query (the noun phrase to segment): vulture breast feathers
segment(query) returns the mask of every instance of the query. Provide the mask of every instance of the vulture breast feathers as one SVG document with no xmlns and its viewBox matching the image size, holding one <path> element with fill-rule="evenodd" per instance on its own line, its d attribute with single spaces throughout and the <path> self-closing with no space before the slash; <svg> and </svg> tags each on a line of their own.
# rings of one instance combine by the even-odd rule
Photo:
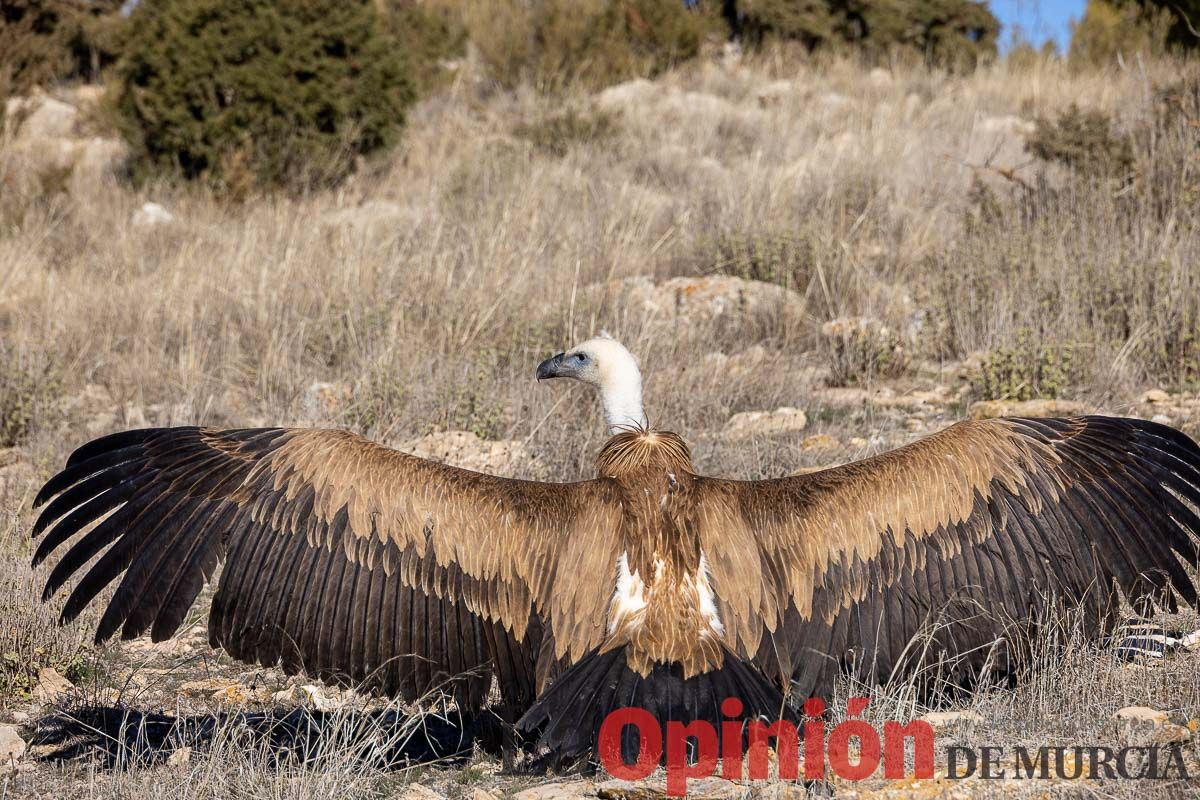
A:
<svg viewBox="0 0 1200 800">
<path fill-rule="evenodd" d="M 443 687 L 469 708 L 479 708 L 494 674 L 505 700 L 525 713 L 521 726 L 566 755 L 590 750 L 603 713 L 637 703 L 657 714 L 717 719 L 723 696 L 739 695 L 750 715 L 788 714 L 782 698 L 827 693 L 840 670 L 853 668 L 878 681 L 907 666 L 914 636 L 932 630 L 922 651 L 977 669 L 993 645 L 1057 600 L 1082 603 L 1097 626 L 1112 613 L 1117 587 L 1135 600 L 1194 603 L 1200 497 L 1200 448 L 1174 429 L 1134 419 L 1084 418 L 963 422 L 896 451 L 821 472 L 773 480 L 737 481 L 698 476 L 682 439 L 667 432 L 630 431 L 613 435 L 600 453 L 597 478 L 573 483 L 543 483 L 495 477 L 415 458 L 343 431 L 306 429 L 219 430 L 194 427 L 128 431 L 86 443 L 39 493 L 36 564 L 70 541 L 47 580 L 46 598 L 81 571 L 61 614 L 69 621 L 115 580 L 96 637 L 172 636 L 205 584 L 223 566 L 208 625 L 211 643 L 244 660 L 360 683 L 409 699 Z"/>
</svg>

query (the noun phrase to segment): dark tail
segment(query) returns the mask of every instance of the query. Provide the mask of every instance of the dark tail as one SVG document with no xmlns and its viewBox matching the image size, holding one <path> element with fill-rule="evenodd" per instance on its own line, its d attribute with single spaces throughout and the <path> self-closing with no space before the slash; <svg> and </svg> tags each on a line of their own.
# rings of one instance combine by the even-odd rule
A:
<svg viewBox="0 0 1200 800">
<path fill-rule="evenodd" d="M 625 707 L 641 708 L 654 717 L 661 728 L 668 720 L 686 724 L 698 720 L 708 721 L 720 733 L 725 718 L 720 707 L 726 698 L 736 698 L 744 706 L 739 718 L 771 721 L 796 718 L 779 691 L 756 667 L 727 653 L 720 669 L 684 679 L 679 664 L 656 664 L 649 675 L 644 676 L 627 666 L 624 647 L 606 652 L 591 652 L 559 676 L 518 723 L 518 731 L 537 740 L 537 748 L 563 762 L 589 755 L 596 757 L 601 726 L 609 713 Z M 635 726 L 625 726 L 621 741 L 622 756 L 628 764 L 636 759 L 640 745 Z"/>
</svg>

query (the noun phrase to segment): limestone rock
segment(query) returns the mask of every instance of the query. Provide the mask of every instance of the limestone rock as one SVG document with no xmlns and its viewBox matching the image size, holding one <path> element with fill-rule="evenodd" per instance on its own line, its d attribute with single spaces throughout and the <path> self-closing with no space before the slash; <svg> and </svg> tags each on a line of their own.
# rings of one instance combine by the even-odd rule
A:
<svg viewBox="0 0 1200 800">
<path fill-rule="evenodd" d="M 444 795 L 420 783 L 410 784 L 394 796 L 399 800 L 447 800 Z"/>
<path fill-rule="evenodd" d="M 1169 720 L 1168 714 L 1164 711 L 1145 706 L 1126 706 L 1115 712 L 1114 717 L 1118 721 L 1139 723 L 1162 724 Z"/>
<path fill-rule="evenodd" d="M 574 781 L 556 782 L 533 787 L 523 790 L 512 795 L 513 800 L 573 800 L 580 798 L 593 796 L 594 786 L 591 781 L 583 780 Z"/>
<path fill-rule="evenodd" d="M 1169 719 L 1167 712 L 1147 706 L 1128 706 L 1120 709 L 1114 714 L 1121 736 L 1129 744 L 1146 744 L 1150 743 L 1166 745 L 1183 743 L 1192 739 L 1192 731 L 1189 727 L 1177 724 Z"/>
<path fill-rule="evenodd" d="M 724 436 L 737 439 L 758 436 L 763 436 L 793 433 L 804 430 L 807 424 L 807 417 L 804 411 L 790 407 L 781 407 L 773 411 L 750 411 L 734 414 L 726 423 L 722 431 Z"/>
<path fill-rule="evenodd" d="M 148 201 L 136 210 L 131 218 L 131 224 L 136 227 L 149 228 L 169 224 L 175 221 L 175 215 L 157 202 Z"/>
<path fill-rule="evenodd" d="M 825 433 L 820 433 L 806 438 L 800 443 L 803 450 L 829 450 L 841 448 L 841 443 L 832 435 Z"/>
<path fill-rule="evenodd" d="M 969 409 L 969 417 L 978 420 L 1012 416 L 1021 417 L 1064 417 L 1086 413 L 1086 407 L 1082 403 L 1074 401 L 1047 399 L 1037 399 L 1025 401 L 1014 401 L 1000 400 L 978 401 L 972 404 Z"/>
<path fill-rule="evenodd" d="M 70 104 L 48 97 L 43 97 L 29 112 L 20 123 L 18 130 L 18 141 L 27 141 L 69 137 L 73 134 L 79 117 L 78 110 Z"/>
<path fill-rule="evenodd" d="M 493 792 L 477 787 L 473 789 L 471 796 L 471 800 L 499 800 L 499 795 Z"/>
<path fill-rule="evenodd" d="M 44 667 L 38 671 L 38 681 L 32 691 L 33 698 L 40 703 L 51 703 L 74 690 L 74 685 L 54 668 L 50 667 Z"/>
<path fill-rule="evenodd" d="M 27 748 L 26 742 L 21 737 L 16 727 L 7 725 L 0 725 L 0 770 L 12 769 L 19 764 Z"/>
<path fill-rule="evenodd" d="M 187 746 L 182 746 L 171 752 L 167 759 L 167 765 L 174 767 L 182 766 L 191 761 L 192 749 Z"/>
<path fill-rule="evenodd" d="M 311 684 L 306 684 L 293 687 L 272 694 L 272 701 L 277 705 L 288 707 L 295 706 L 307 707 L 319 711 L 331 711 L 336 709 L 340 703 L 326 695 L 322 688 Z"/>
<path fill-rule="evenodd" d="M 471 470 L 495 473 L 511 474 L 527 469 L 533 462 L 532 456 L 524 442 L 513 440 L 491 441 L 482 439 L 471 431 L 446 431 L 433 434 L 399 445 L 398 449 L 416 456 L 433 460 Z"/>
</svg>

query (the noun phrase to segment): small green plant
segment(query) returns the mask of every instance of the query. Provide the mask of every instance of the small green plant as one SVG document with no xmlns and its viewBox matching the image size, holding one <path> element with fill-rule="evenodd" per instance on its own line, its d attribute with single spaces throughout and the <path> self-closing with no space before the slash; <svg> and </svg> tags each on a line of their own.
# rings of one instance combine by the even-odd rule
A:
<svg viewBox="0 0 1200 800">
<path fill-rule="evenodd" d="M 753 233 L 749 234 L 728 233 L 719 235 L 703 253 L 704 268 L 722 274 L 774 283 L 801 291 L 808 285 L 816 259 L 813 243 L 807 239 L 788 234 Z"/>
<path fill-rule="evenodd" d="M 1103 111 L 1081 109 L 1073 103 L 1053 121 L 1039 117 L 1036 121 L 1036 129 L 1026 142 L 1026 151 L 1045 161 L 1060 163 L 1086 176 L 1127 178 L 1133 169 L 1134 157 L 1132 142 L 1128 135 L 1115 132 L 1112 118 Z"/>
<path fill-rule="evenodd" d="M 823 345 L 830 370 L 829 382 L 836 386 L 869 384 L 872 380 L 900 376 L 909 367 L 910 358 L 898 333 L 879 321 L 865 318 L 844 318 L 827 322 L 821 329 Z"/>
<path fill-rule="evenodd" d="M 526 81 L 541 89 L 555 90 L 576 84 L 595 89 L 637 76 L 650 77 L 698 55 L 706 34 L 713 32 L 727 33 L 714 2 L 703 2 L 698 9 L 688 9 L 678 0 L 476 0 L 468 3 L 467 24 L 471 41 L 495 80 L 510 88 Z"/>
<path fill-rule="evenodd" d="M 574 145 L 599 142 L 613 137 L 619 129 L 619 115 L 599 109 L 580 110 L 572 107 L 546 115 L 532 122 L 521 122 L 513 128 L 514 135 L 527 140 L 538 150 L 556 157 L 563 157 Z"/>
<path fill-rule="evenodd" d="M 96 80 L 103 69 L 113 63 L 120 53 L 126 20 L 117 13 L 122 5 L 121 0 L 96 0 L 92 2 L 74 2 L 70 0 L 0 0 L 0 100 L 8 93 L 27 94 L 35 87 L 47 87 L 64 80 L 75 79 Z"/>
<path fill-rule="evenodd" d="M 996 348 L 989 352 L 983 360 L 978 373 L 971 381 L 974 394 L 985 400 L 1025 400 L 1060 397 L 1070 384 L 1073 367 L 1074 349 L 1072 345 L 1052 346 L 1034 342 L 1027 330 L 1021 330 L 1014 346 Z"/>
<path fill-rule="evenodd" d="M 301 191 L 338 182 L 352 171 L 357 158 L 386 147 L 395 139 L 413 92 L 404 56 L 369 0 L 284 0 L 275 3 L 268 0 L 163 0 L 139 5 L 134 13 L 125 57 L 120 65 L 116 104 L 123 133 L 131 145 L 135 175 L 180 175 L 240 193 L 249 185 L 259 188 L 284 187 Z"/>
</svg>

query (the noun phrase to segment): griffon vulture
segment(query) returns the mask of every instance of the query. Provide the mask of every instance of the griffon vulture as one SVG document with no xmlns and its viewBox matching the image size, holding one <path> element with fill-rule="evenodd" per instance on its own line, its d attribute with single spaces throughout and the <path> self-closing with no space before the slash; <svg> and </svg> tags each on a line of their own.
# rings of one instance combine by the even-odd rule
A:
<svg viewBox="0 0 1200 800">
<path fill-rule="evenodd" d="M 602 718 L 616 707 L 638 705 L 664 719 L 718 721 L 721 700 L 735 694 L 750 716 L 778 718 L 792 698 L 827 694 L 840 670 L 852 667 L 868 679 L 885 681 L 904 660 L 911 640 L 933 619 L 943 622 L 922 646 L 936 657 L 957 657 L 960 670 L 982 667 L 994 642 L 1040 614 L 1054 598 L 1084 605 L 1100 631 L 1122 591 L 1136 601 L 1197 602 L 1191 575 L 1200 525 L 1200 448 L 1180 431 L 1142 420 L 1099 417 L 968 421 L 876 457 L 810 474 L 770 480 L 738 481 L 698 475 L 682 438 L 647 425 L 637 361 L 616 341 L 600 337 L 540 363 L 536 378 L 573 378 L 598 388 L 610 437 L 599 453 L 596 478 L 570 483 L 542 483 L 481 474 L 409 456 L 342 430 L 169 428 L 121 432 L 82 445 L 38 494 L 36 565 L 79 533 L 48 576 L 46 599 L 98 555 L 74 587 L 61 613 L 69 621 L 118 578 L 95 638 L 171 637 L 205 584 L 224 565 L 210 612 L 209 642 L 242 660 L 354 682 L 409 699 L 446 684 L 465 709 L 479 709 L 494 675 L 504 701 L 545 751 L 567 757 L 591 753 Z"/>
</svg>

